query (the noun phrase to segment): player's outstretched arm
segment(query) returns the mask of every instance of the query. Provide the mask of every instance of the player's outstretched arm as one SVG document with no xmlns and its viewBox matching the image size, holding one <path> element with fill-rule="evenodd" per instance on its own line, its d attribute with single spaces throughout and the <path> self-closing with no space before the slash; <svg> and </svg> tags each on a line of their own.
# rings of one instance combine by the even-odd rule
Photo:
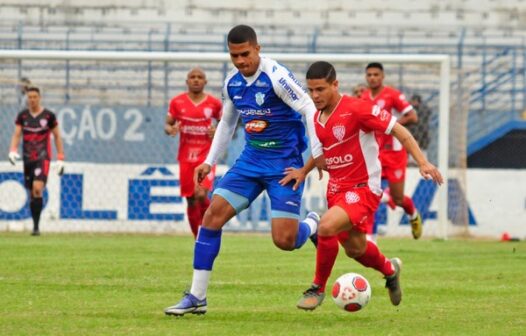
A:
<svg viewBox="0 0 526 336">
<path fill-rule="evenodd" d="M 63 143 L 58 125 L 52 129 L 53 138 L 54 136 L 55 145 L 57 153 L 57 172 L 59 176 L 63 175 L 65 169 L 65 165 L 64 160 L 64 158 L 65 160 Z"/>
<path fill-rule="evenodd" d="M 20 125 L 16 125 L 15 128 L 11 141 L 9 154 L 8 155 L 8 159 L 12 165 L 15 165 L 16 161 L 16 160 L 20 159 L 20 156 L 17 151 L 19 145 L 22 132 L 22 128 Z"/>
<path fill-rule="evenodd" d="M 397 122 L 390 133 L 399 140 L 404 147 L 413 157 L 417 163 L 419 167 L 420 173 L 425 179 L 431 179 L 439 185 L 443 183 L 443 178 L 438 169 L 427 160 L 421 150 L 416 140 L 406 128 Z"/>
<path fill-rule="evenodd" d="M 210 150 L 204 162 L 210 166 L 213 166 L 216 162 L 220 154 L 224 153 L 235 131 L 239 117 L 239 112 L 235 109 L 233 104 L 228 97 L 225 100 L 223 107 L 223 112 L 222 117 L 218 125 L 213 138 Z"/>
<path fill-rule="evenodd" d="M 303 183 L 307 176 L 316 166 L 315 159 L 314 161 L 312 155 L 304 166 L 300 168 L 296 168 L 290 167 L 286 168 L 284 172 L 285 176 L 279 181 L 280 185 L 284 186 L 294 180 L 295 182 L 292 188 L 295 190 Z M 322 170 L 318 168 L 319 176 L 320 181 L 323 177 Z"/>
</svg>

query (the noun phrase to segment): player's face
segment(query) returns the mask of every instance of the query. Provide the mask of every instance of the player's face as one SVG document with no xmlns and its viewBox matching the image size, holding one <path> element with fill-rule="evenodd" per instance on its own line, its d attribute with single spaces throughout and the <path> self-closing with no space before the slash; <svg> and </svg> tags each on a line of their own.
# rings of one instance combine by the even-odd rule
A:
<svg viewBox="0 0 526 336">
<path fill-rule="evenodd" d="M 381 87 L 383 84 L 384 74 L 382 70 L 377 68 L 370 68 L 366 70 L 366 80 L 368 84 L 369 88 L 374 89 Z"/>
<path fill-rule="evenodd" d="M 34 111 L 35 110 L 39 109 L 40 105 L 40 96 L 38 92 L 34 91 L 28 91 L 26 95 L 27 97 L 27 102 L 29 109 Z"/>
<path fill-rule="evenodd" d="M 240 71 L 242 75 L 247 77 L 251 76 L 255 74 L 259 66 L 260 56 L 259 57 L 260 46 L 257 44 L 253 44 L 249 42 L 239 43 L 241 44 L 228 43 L 228 47 L 230 55 L 232 62 L 236 68 Z"/>
<path fill-rule="evenodd" d="M 367 89 L 364 85 L 357 85 L 353 90 L 353 96 L 360 98 L 361 97 L 363 92 Z"/>
<path fill-rule="evenodd" d="M 336 80 L 330 83 L 325 79 L 307 79 L 307 87 L 310 95 L 315 105 L 318 110 L 323 110 L 329 107 L 333 107 L 337 103 L 338 95 L 338 81 Z"/>
<path fill-rule="evenodd" d="M 199 93 L 203 92 L 204 88 L 207 83 L 206 77 L 203 71 L 202 71 L 198 69 L 194 69 L 188 73 L 186 83 L 190 92 L 195 93 Z"/>
</svg>

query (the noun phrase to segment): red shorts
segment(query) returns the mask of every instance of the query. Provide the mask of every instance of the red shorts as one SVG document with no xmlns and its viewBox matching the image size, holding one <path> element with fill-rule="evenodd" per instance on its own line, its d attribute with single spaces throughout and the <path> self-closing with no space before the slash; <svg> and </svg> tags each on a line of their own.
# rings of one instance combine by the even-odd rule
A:
<svg viewBox="0 0 526 336">
<path fill-rule="evenodd" d="M 191 163 L 179 162 L 180 176 L 180 181 L 181 197 L 190 197 L 194 195 L 195 190 L 195 186 L 193 181 L 194 173 L 195 168 L 202 163 Z M 215 171 L 216 167 L 213 165 L 211 171 L 201 183 L 200 186 L 205 189 L 210 190 L 212 189 L 215 176 Z"/>
<path fill-rule="evenodd" d="M 349 189 L 349 190 L 327 195 L 328 203 L 328 207 L 339 206 L 346 212 L 354 229 L 363 233 L 369 233 L 372 229 L 375 211 L 377 210 L 381 196 L 375 194 L 366 186 L 362 187 L 356 187 Z"/>
<path fill-rule="evenodd" d="M 392 183 L 401 182 L 405 180 L 406 169 L 407 165 L 407 153 L 404 149 L 400 151 L 380 151 L 380 159 L 382 167 L 382 178 L 387 180 Z"/>
</svg>

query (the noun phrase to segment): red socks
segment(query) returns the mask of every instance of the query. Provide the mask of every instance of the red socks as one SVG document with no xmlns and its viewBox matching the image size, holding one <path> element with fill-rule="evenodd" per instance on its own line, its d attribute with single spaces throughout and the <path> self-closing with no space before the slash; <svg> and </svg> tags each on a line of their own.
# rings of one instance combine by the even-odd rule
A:
<svg viewBox="0 0 526 336">
<path fill-rule="evenodd" d="M 188 205 L 187 209 L 187 213 L 188 219 L 192 233 L 195 239 L 197 237 L 198 229 L 202 221 L 202 218 L 200 204 L 196 203 L 192 204 L 194 205 Z"/>
<path fill-rule="evenodd" d="M 394 270 L 390 260 L 385 257 L 380 251 L 377 246 L 374 242 L 368 240 L 366 249 L 365 253 L 361 256 L 354 259 L 357 261 L 363 265 L 363 266 L 372 268 L 377 270 L 385 276 L 389 276 L 393 274 Z"/>
<path fill-rule="evenodd" d="M 202 202 L 198 204 L 200 206 L 201 214 L 201 218 L 203 218 L 205 213 L 209 206 L 211 202 L 210 199 L 206 198 L 204 198 Z"/>
<path fill-rule="evenodd" d="M 187 215 L 191 230 L 195 239 L 197 236 L 199 227 L 202 223 L 204 215 L 206 211 L 210 204 L 210 199 L 206 198 L 200 203 L 195 203 L 192 205 L 188 205 L 187 210 Z"/>
<path fill-rule="evenodd" d="M 339 245 L 337 236 L 330 236 L 326 237 L 318 236 L 318 241 L 316 257 L 316 268 L 315 277 L 313 282 L 321 287 L 320 290 L 322 293 L 325 289 L 327 281 L 330 275 L 338 253 Z"/>
<path fill-rule="evenodd" d="M 410 197 L 404 195 L 404 196 L 401 207 L 402 207 L 407 215 L 412 216 L 415 212 L 416 209 L 412 200 Z M 391 196 L 392 195 L 389 195 L 389 199 L 387 203 L 388 205 L 391 209 L 395 209 L 397 205 L 396 205 Z"/>
</svg>

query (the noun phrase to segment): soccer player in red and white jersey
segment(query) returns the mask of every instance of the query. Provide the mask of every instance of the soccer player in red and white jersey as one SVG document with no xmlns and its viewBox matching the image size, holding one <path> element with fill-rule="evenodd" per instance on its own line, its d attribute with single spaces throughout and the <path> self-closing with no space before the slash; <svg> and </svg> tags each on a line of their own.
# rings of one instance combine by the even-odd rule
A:
<svg viewBox="0 0 526 336">
<path fill-rule="evenodd" d="M 404 190 L 407 161 L 407 153 L 403 146 L 393 135 L 377 133 L 377 137 L 380 147 L 380 160 L 382 164 L 382 178 L 385 178 L 389 184 L 389 189 L 385 191 L 388 198 L 388 205 L 393 209 L 397 206 L 402 207 L 408 216 L 410 221 L 413 238 L 416 239 L 420 238 L 422 234 L 422 220 L 410 196 L 404 195 Z M 402 125 L 407 125 L 416 123 L 418 119 L 416 112 L 402 93 L 393 88 L 383 84 L 384 77 L 384 69 L 382 63 L 371 63 L 366 66 L 366 78 L 368 85 L 368 89 L 362 93 L 361 98 L 368 100 L 377 105 L 382 109 L 387 111 L 397 118 L 398 123 Z"/>
<path fill-rule="evenodd" d="M 51 146 L 50 135 L 53 134 L 57 153 L 57 170 L 59 175 L 62 175 L 64 171 L 64 151 L 59 129 L 55 114 L 41 105 L 41 99 L 40 90 L 36 87 L 29 87 L 26 89 L 27 107 L 17 114 L 15 129 L 11 141 L 8 158 L 11 164 L 15 165 L 16 161 L 20 156 L 17 151 L 21 138 L 23 138 L 23 154 L 25 186 L 30 195 L 30 210 L 33 221 L 33 227 L 32 236 L 40 236 L 39 224 L 43 206 L 43 193 L 47 180 L 51 157 Z"/>
<path fill-rule="evenodd" d="M 415 159 L 424 178 L 433 180 L 438 183 L 442 183 L 442 178 L 438 170 L 426 160 L 413 136 L 388 112 L 368 101 L 340 94 L 335 69 L 329 62 L 315 62 L 307 71 L 307 87 L 318 111 L 315 115 L 315 131 L 322 145 L 329 178 L 327 190 L 328 211 L 322 216 L 319 225 L 315 276 L 313 284 L 304 294 L 296 307 L 311 311 L 321 304 L 325 295 L 325 288 L 338 252 L 338 240 L 344 248 L 347 255 L 363 265 L 377 270 L 384 275 L 392 304 L 396 305 L 400 304 L 402 296 L 400 284 L 401 261 L 397 258 L 387 259 L 374 242 L 366 238 L 366 233 L 371 225 L 381 197 L 381 165 L 379 159 L 379 148 L 375 136 L 376 131 L 396 137 Z M 303 168 L 298 169 L 290 168 L 286 170 L 287 175 L 279 182 L 285 184 L 293 180 L 297 181 L 294 187 L 299 186 L 308 172 L 314 168 L 312 157 Z"/>
<path fill-rule="evenodd" d="M 180 134 L 179 150 L 177 158 L 179 162 L 181 195 L 187 199 L 187 214 L 192 234 L 196 237 L 205 212 L 209 205 L 208 193 L 212 188 L 215 175 L 215 168 L 211 171 L 200 185 L 195 185 L 193 179 L 194 169 L 204 161 L 209 151 L 215 130 L 213 119 L 219 122 L 222 106 L 221 101 L 211 95 L 204 92 L 204 88 L 207 83 L 206 76 L 203 70 L 199 68 L 193 68 L 188 72 L 186 82 L 189 90 L 176 96 L 171 100 L 164 128 L 167 135 L 174 137 Z"/>
</svg>

